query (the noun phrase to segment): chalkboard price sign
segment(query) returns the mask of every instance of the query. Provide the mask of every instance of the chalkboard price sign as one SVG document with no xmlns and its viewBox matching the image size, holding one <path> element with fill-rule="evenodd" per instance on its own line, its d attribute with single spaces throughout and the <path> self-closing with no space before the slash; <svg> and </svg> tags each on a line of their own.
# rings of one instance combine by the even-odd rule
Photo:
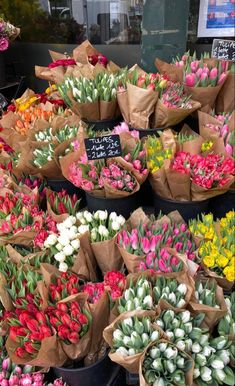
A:
<svg viewBox="0 0 235 386">
<path fill-rule="evenodd" d="M 231 40 L 214 39 L 213 42 L 212 50 L 212 54 L 211 56 L 218 59 L 225 60 L 235 61 L 235 41 Z"/>
<path fill-rule="evenodd" d="M 85 139 L 85 144 L 88 160 L 95 160 L 105 158 L 110 158 L 120 156 L 122 155 L 122 153 L 119 135 L 107 135 L 107 136 Z"/>
<path fill-rule="evenodd" d="M 8 103 L 7 99 L 3 96 L 4 95 L 0 93 L 0 110 L 3 110 L 6 106 L 7 108 Z"/>
</svg>

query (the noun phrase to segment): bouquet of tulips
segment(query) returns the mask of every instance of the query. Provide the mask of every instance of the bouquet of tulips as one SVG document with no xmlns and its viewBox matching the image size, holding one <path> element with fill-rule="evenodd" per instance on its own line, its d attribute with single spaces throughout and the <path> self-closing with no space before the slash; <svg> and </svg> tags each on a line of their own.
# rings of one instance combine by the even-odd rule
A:
<svg viewBox="0 0 235 386">
<path fill-rule="evenodd" d="M 117 107 L 116 98 L 116 93 L 117 87 L 123 76 L 123 73 L 117 74 L 109 74 L 105 72 L 101 72 L 93 79 L 68 77 L 58 88 L 66 104 L 83 119 L 92 120 L 100 120 L 111 119 L 115 117 Z"/>
<path fill-rule="evenodd" d="M 227 312 L 225 316 L 221 319 L 218 325 L 218 331 L 220 335 L 224 336 L 228 336 L 232 338 L 234 341 L 235 331 L 235 292 L 232 292 L 230 296 L 226 297 L 225 296 L 225 301 L 227 308 Z"/>
<path fill-rule="evenodd" d="M 47 191 L 47 207 L 48 213 L 58 222 L 62 222 L 59 220 L 64 220 L 66 217 L 71 216 L 75 216 L 79 209 L 81 199 L 78 199 L 78 196 L 74 193 L 71 197 L 63 188 L 60 192 L 56 192 L 48 190 Z"/>
<path fill-rule="evenodd" d="M 234 211 L 231 211 L 226 214 L 226 217 L 219 219 L 219 234 L 218 231 L 218 223 L 214 220 L 212 215 L 202 216 L 202 220 L 192 220 L 190 224 L 190 231 L 200 240 L 200 246 L 198 251 L 198 255 L 203 265 L 206 270 L 206 274 L 211 277 L 214 277 L 221 287 L 229 289 L 232 287 L 235 278 L 234 263 L 234 240 L 233 236 L 235 215 Z"/>
<path fill-rule="evenodd" d="M 140 186 L 134 175 L 126 169 L 114 159 L 105 162 L 103 159 L 93 161 L 89 161 L 86 154 L 78 155 L 76 154 L 77 160 L 71 163 L 67 162 L 65 163 L 61 162 L 62 173 L 66 178 L 76 186 L 95 195 L 116 198 L 128 196 L 138 191 Z"/>
<path fill-rule="evenodd" d="M 121 365 L 129 371 L 133 373 L 138 373 L 139 362 L 141 355 L 150 342 L 153 342 L 159 339 L 161 335 L 159 330 L 152 325 L 153 312 L 149 311 L 139 311 L 137 314 L 133 313 L 125 313 L 121 315 L 110 325 L 104 330 L 104 338 L 111 348 L 111 352 L 108 354 L 111 360 Z"/>
<path fill-rule="evenodd" d="M 194 260 L 195 256 L 194 252 L 196 248 L 195 244 L 186 225 L 184 223 L 180 224 L 165 222 L 160 220 L 149 224 L 140 224 L 130 232 L 126 230 L 122 230 L 118 235 L 117 241 L 121 254 L 129 272 L 135 272 L 140 269 L 151 269 L 155 271 L 163 272 L 167 273 L 179 270 L 183 268 L 183 262 L 177 257 L 177 253 L 184 253 L 189 260 Z"/>
<path fill-rule="evenodd" d="M 184 90 L 184 86 L 182 84 L 178 83 L 169 82 L 168 85 L 161 93 L 155 109 L 155 114 L 154 127 L 166 127 L 173 126 L 184 120 L 188 116 L 201 107 L 200 103 L 192 100 L 190 95 L 187 95 Z"/>
<path fill-rule="evenodd" d="M 79 128 L 78 126 L 70 127 L 69 125 L 65 125 L 63 128 L 57 129 L 53 133 L 53 128 L 51 127 L 46 128 L 45 130 L 41 130 L 36 133 L 35 134 L 35 140 L 41 142 L 50 142 L 55 141 L 59 143 L 61 143 L 69 139 L 76 137 L 78 133 Z"/>
<path fill-rule="evenodd" d="M 121 229 L 125 223 L 125 219 L 122 215 L 117 216 L 116 212 L 112 212 L 108 215 L 107 211 L 98 210 L 97 212 L 91 213 L 87 211 L 77 213 L 77 218 L 81 224 L 78 228 L 79 232 L 84 233 L 88 231 L 90 232 L 91 247 L 102 273 L 112 270 L 118 270 L 122 267 L 123 263 L 120 253 L 116 245 L 117 234 Z"/>
<path fill-rule="evenodd" d="M 153 115 L 158 98 L 158 93 L 167 86 L 167 78 L 160 75 L 151 73 L 149 75 L 140 69 L 136 69 L 134 65 L 134 69 L 130 69 L 129 72 L 119 88 L 117 94 L 117 98 L 120 109 L 125 120 L 131 127 L 141 129 L 147 129 L 151 127 Z"/>
<path fill-rule="evenodd" d="M 193 372 L 193 360 L 187 354 L 180 350 L 170 342 L 163 340 L 159 340 L 148 347 L 141 359 L 140 376 L 141 385 L 146 386 L 163 386 L 171 384 L 183 386 L 190 385 L 192 384 Z"/>
<path fill-rule="evenodd" d="M 1 29 L 0 32 L 0 51 L 4 51 L 8 49 L 9 47 L 10 41 L 13 41 L 19 35 L 20 31 L 20 29 L 11 24 L 9 21 L 5 21 L 3 17 L 1 15 L 0 20 Z"/>
<path fill-rule="evenodd" d="M 204 385 L 204 382 L 213 382 L 217 385 L 220 384 L 231 385 L 234 381 L 234 375 L 231 369 L 228 365 L 231 358 L 230 348 L 232 343 L 224 336 L 216 338 L 210 338 L 208 331 L 208 329 L 202 328 L 202 323 L 204 319 L 204 314 L 198 314 L 196 317 L 192 317 L 189 311 L 185 311 L 175 312 L 171 310 L 167 310 L 161 312 L 156 321 L 157 326 L 164 332 L 169 340 L 176 345 L 177 348 L 184 351 L 191 356 L 194 361 L 194 365 L 193 378 L 195 383 L 199 385 Z"/>
</svg>

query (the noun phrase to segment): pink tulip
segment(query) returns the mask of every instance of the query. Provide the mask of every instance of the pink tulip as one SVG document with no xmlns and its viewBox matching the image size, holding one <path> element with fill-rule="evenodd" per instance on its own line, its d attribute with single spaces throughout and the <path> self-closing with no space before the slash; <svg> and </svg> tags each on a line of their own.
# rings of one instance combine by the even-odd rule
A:
<svg viewBox="0 0 235 386">
<path fill-rule="evenodd" d="M 196 82 L 196 74 L 192 73 L 188 74 L 185 77 L 185 82 L 186 86 L 193 87 L 195 86 Z"/>
<path fill-rule="evenodd" d="M 181 251 L 183 246 L 182 242 L 176 242 L 176 244 L 174 246 L 177 251 L 177 252 Z"/>
<path fill-rule="evenodd" d="M 232 156 L 233 152 L 233 148 L 228 142 L 225 147 L 226 151 L 228 154 L 228 155 Z"/>
<path fill-rule="evenodd" d="M 211 69 L 209 77 L 211 79 L 215 79 L 218 75 L 218 71 L 216 67 L 215 67 Z"/>
<path fill-rule="evenodd" d="M 180 226 L 180 228 L 181 232 L 185 232 L 187 229 L 186 223 L 185 225 L 183 222 Z"/>
<path fill-rule="evenodd" d="M 184 61 L 182 60 L 178 62 L 178 67 L 182 67 L 180 68 L 184 67 Z"/>
<path fill-rule="evenodd" d="M 10 358 L 5 358 L 2 362 L 2 370 L 8 371 L 9 370 L 11 366 L 11 362 Z"/>
<path fill-rule="evenodd" d="M 171 246 L 173 240 L 172 236 L 168 236 L 168 237 L 165 244 L 168 246 Z"/>
<path fill-rule="evenodd" d="M 144 253 L 147 254 L 150 250 L 150 242 L 148 238 L 144 237 L 142 237 L 141 240 L 141 247 Z"/>
<path fill-rule="evenodd" d="M 132 233 L 131 238 L 130 236 L 130 241 L 131 245 L 134 250 L 138 249 L 138 235 L 136 233 Z"/>
<path fill-rule="evenodd" d="M 157 240 L 155 236 L 152 236 L 150 240 L 150 249 L 153 253 L 154 252 L 157 244 Z"/>
<path fill-rule="evenodd" d="M 140 170 L 141 170 L 142 166 L 141 161 L 139 160 L 134 160 L 133 165 L 135 169 Z"/>
<path fill-rule="evenodd" d="M 160 251 L 160 256 L 163 260 L 167 261 L 169 259 L 170 255 L 168 251 L 164 248 L 163 247 Z"/>
<path fill-rule="evenodd" d="M 164 261 L 162 260 L 164 259 L 159 259 L 158 264 L 159 268 L 162 272 L 166 272 L 167 268 L 167 267 Z"/>
<path fill-rule="evenodd" d="M 225 137 L 227 136 L 229 132 L 229 128 L 227 124 L 223 125 L 223 126 L 221 130 L 221 135 L 223 138 L 227 138 Z"/>
<path fill-rule="evenodd" d="M 186 62 L 188 58 L 188 55 L 183 55 L 181 59 L 183 62 Z"/>
<path fill-rule="evenodd" d="M 14 375 L 10 377 L 9 382 L 9 386 L 14 386 L 19 385 L 19 379 L 17 375 Z"/>
<path fill-rule="evenodd" d="M 203 69 L 203 73 L 206 73 L 208 76 L 210 71 L 209 68 L 206 66 L 208 65 L 204 65 Z"/>
<path fill-rule="evenodd" d="M 167 224 L 166 222 L 162 224 L 162 228 L 165 233 L 168 229 L 168 222 Z"/>
<path fill-rule="evenodd" d="M 9 384 L 8 380 L 4 379 L 1 381 L 1 386 L 9 386 Z"/>
<path fill-rule="evenodd" d="M 175 266 L 178 265 L 179 261 L 177 258 L 178 257 L 172 257 L 171 260 L 171 265 Z"/>
<path fill-rule="evenodd" d="M 147 271 L 147 267 L 145 263 L 144 262 L 140 262 L 138 269 L 141 270 L 145 271 L 146 269 Z"/>
<path fill-rule="evenodd" d="M 194 73 L 197 71 L 199 63 L 199 61 L 195 60 L 197 61 L 192 61 L 190 65 L 191 71 Z"/>
<path fill-rule="evenodd" d="M 173 233 L 174 235 L 178 235 L 180 232 L 181 231 L 177 228 L 174 228 Z"/>
<path fill-rule="evenodd" d="M 198 68 L 197 72 L 196 70 L 196 75 L 199 79 L 200 78 L 202 73 L 203 73 L 203 69 L 202 68 Z"/>
<path fill-rule="evenodd" d="M 223 72 L 220 76 L 218 81 L 217 84 L 218 85 L 219 85 L 223 84 L 227 76 L 226 73 Z"/>
<path fill-rule="evenodd" d="M 205 81 L 204 80 L 208 79 L 208 77 L 207 73 L 202 73 L 200 79 L 201 81 Z"/>
<path fill-rule="evenodd" d="M 147 254 L 146 259 L 146 263 L 147 267 L 152 267 L 153 265 L 154 260 L 156 256 L 154 252 L 151 252 Z"/>
</svg>

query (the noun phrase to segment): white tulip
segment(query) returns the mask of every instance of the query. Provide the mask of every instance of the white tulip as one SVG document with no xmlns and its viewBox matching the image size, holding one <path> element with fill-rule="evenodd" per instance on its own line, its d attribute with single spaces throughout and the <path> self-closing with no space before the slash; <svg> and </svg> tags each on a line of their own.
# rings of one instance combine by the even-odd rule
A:
<svg viewBox="0 0 235 386">
<path fill-rule="evenodd" d="M 64 262 L 64 261 L 66 257 L 64 253 L 63 252 L 59 252 L 55 254 L 54 257 L 56 261 L 60 262 Z"/>
<path fill-rule="evenodd" d="M 219 357 L 223 362 L 225 366 L 230 362 L 230 355 L 229 350 L 221 350 L 219 353 Z"/>
<path fill-rule="evenodd" d="M 64 219 L 64 223 L 63 221 L 65 227 L 69 229 L 70 228 L 76 223 L 76 218 L 73 216 L 69 216 L 65 221 Z"/>
<path fill-rule="evenodd" d="M 48 247 L 55 245 L 57 241 L 57 235 L 55 234 L 50 234 L 47 238 L 44 243 L 44 246 L 50 246 Z"/>
<path fill-rule="evenodd" d="M 83 216 L 83 212 L 78 212 L 76 215 L 77 221 L 78 219 L 81 223 L 81 219 L 85 218 Z"/>
<path fill-rule="evenodd" d="M 168 295 L 170 296 L 168 297 L 170 302 L 174 304 L 175 306 L 176 302 L 176 295 L 172 292 Z"/>
<path fill-rule="evenodd" d="M 195 379 L 199 377 L 200 376 L 200 372 L 199 368 L 194 368 L 193 377 Z"/>
<path fill-rule="evenodd" d="M 166 364 L 167 369 L 171 375 L 176 369 L 176 365 L 170 361 L 167 361 Z"/>
<path fill-rule="evenodd" d="M 180 299 L 178 303 L 176 305 L 177 308 L 181 308 L 184 307 L 186 303 L 184 299 Z"/>
<path fill-rule="evenodd" d="M 61 245 L 65 246 L 70 244 L 70 241 L 68 237 L 61 235 L 58 237 L 58 241 Z"/>
<path fill-rule="evenodd" d="M 83 216 L 84 214 L 84 217 L 88 223 L 92 222 L 93 221 L 93 217 L 91 213 L 87 211 L 84 211 Z"/>
<path fill-rule="evenodd" d="M 136 350 L 133 348 L 129 348 L 128 352 L 128 356 L 132 356 L 136 354 Z"/>
<path fill-rule="evenodd" d="M 124 336 L 121 330 L 120 329 L 116 329 L 113 333 L 113 338 L 117 340 L 122 340 Z"/>
<path fill-rule="evenodd" d="M 117 213 L 115 212 L 111 212 L 109 216 L 109 219 L 112 221 L 116 221 L 117 215 Z"/>
<path fill-rule="evenodd" d="M 167 347 L 167 343 L 160 343 L 158 346 L 159 350 L 162 352 L 164 352 L 165 351 Z"/>
<path fill-rule="evenodd" d="M 121 215 L 119 215 L 116 219 L 116 221 L 118 221 L 121 227 L 122 226 L 124 225 L 126 221 L 124 217 Z"/>
<path fill-rule="evenodd" d="M 222 369 L 224 368 L 224 364 L 222 360 L 217 359 L 213 359 L 215 360 L 211 361 L 211 366 L 215 369 L 223 370 Z"/>
<path fill-rule="evenodd" d="M 58 251 L 62 251 L 63 247 L 62 244 L 58 243 L 55 245 L 55 246 Z"/>
<path fill-rule="evenodd" d="M 80 225 L 78 228 L 78 232 L 81 234 L 83 234 L 87 232 L 88 230 L 89 232 L 89 225 Z"/>
<path fill-rule="evenodd" d="M 198 353 L 203 350 L 202 349 L 202 348 L 199 343 L 196 342 L 192 344 L 192 348 L 191 348 L 193 353 Z"/>
<path fill-rule="evenodd" d="M 128 326 L 133 327 L 133 323 L 132 318 L 127 318 L 123 320 L 123 323 Z"/>
<path fill-rule="evenodd" d="M 217 379 L 221 382 L 223 382 L 226 376 L 225 370 L 224 372 L 222 369 L 216 369 L 215 371 L 215 375 Z"/>
<path fill-rule="evenodd" d="M 175 337 L 178 338 L 183 338 L 185 335 L 185 331 L 183 329 L 177 328 L 175 330 Z"/>
<path fill-rule="evenodd" d="M 124 336 L 123 341 L 123 342 L 126 346 L 131 343 L 131 338 L 129 336 Z"/>
<path fill-rule="evenodd" d="M 67 263 L 63 262 L 62 261 L 59 265 L 59 271 L 63 272 L 67 272 L 68 268 L 68 267 Z"/>
<path fill-rule="evenodd" d="M 185 367 L 185 361 L 183 357 L 179 357 L 176 362 L 178 367 L 182 369 Z"/>
<path fill-rule="evenodd" d="M 92 241 L 95 241 L 97 237 L 97 229 L 95 228 L 94 227 L 91 231 L 91 237 Z"/>
<path fill-rule="evenodd" d="M 113 221 L 111 225 L 112 229 L 112 230 L 117 231 L 120 229 L 120 225 L 117 221 Z"/>
<path fill-rule="evenodd" d="M 206 366 L 205 366 L 201 368 L 201 377 L 203 381 L 207 382 L 211 381 L 212 377 L 211 378 L 211 373 L 212 373 L 211 369 Z"/>
<path fill-rule="evenodd" d="M 104 225 L 99 225 L 98 229 L 98 233 L 102 236 L 103 236 L 107 229 Z"/>
<path fill-rule="evenodd" d="M 165 384 L 165 382 L 163 378 L 159 378 L 156 380 L 155 381 L 153 384 L 153 386 L 164 386 Z"/>
<path fill-rule="evenodd" d="M 183 351 L 185 350 L 186 346 L 184 341 L 181 340 L 176 343 L 177 348 Z"/>
<path fill-rule="evenodd" d="M 107 228 L 103 231 L 103 237 L 108 238 L 109 234 L 109 232 Z"/>
<path fill-rule="evenodd" d="M 74 250 L 72 246 L 70 245 L 66 245 L 63 250 L 63 252 L 65 255 L 66 256 L 71 256 L 74 252 Z"/>
<path fill-rule="evenodd" d="M 177 348 L 176 348 L 169 347 L 165 350 L 164 355 L 167 359 L 173 359 L 177 357 L 178 353 L 178 352 Z"/>
<path fill-rule="evenodd" d="M 107 210 L 103 211 L 99 210 L 101 211 L 97 211 L 99 212 L 99 219 L 102 221 L 106 220 L 108 218 L 108 214 Z"/>
<path fill-rule="evenodd" d="M 76 250 L 78 250 L 80 247 L 80 240 L 79 239 L 75 239 L 71 241 L 71 246 Z"/>
<path fill-rule="evenodd" d="M 188 322 L 184 324 L 184 329 L 187 334 L 188 334 L 193 330 L 192 323 L 190 322 Z"/>
<path fill-rule="evenodd" d="M 171 341 L 174 337 L 174 333 L 173 332 L 168 330 L 169 331 L 166 331 L 167 338 L 168 337 Z"/>
<path fill-rule="evenodd" d="M 177 291 L 181 293 L 182 295 L 186 295 L 187 291 L 187 286 L 183 283 L 181 284 L 177 287 Z"/>
<path fill-rule="evenodd" d="M 159 331 L 155 330 L 156 331 L 153 331 L 150 338 L 151 342 L 153 342 L 159 339 L 160 335 Z"/>
<path fill-rule="evenodd" d="M 210 346 L 205 346 L 203 349 L 202 354 L 206 356 L 207 357 L 209 357 L 211 355 L 212 351 L 212 347 Z"/>
<path fill-rule="evenodd" d="M 66 229 L 64 225 L 64 223 L 60 223 L 56 225 L 58 231 L 61 233 Z"/>
<path fill-rule="evenodd" d="M 190 311 L 187 310 L 183 312 L 179 315 L 181 315 L 181 319 L 184 324 L 190 321 L 190 317 L 191 317 Z"/>
<path fill-rule="evenodd" d="M 128 352 L 125 347 L 119 347 L 116 351 L 116 353 L 124 357 L 128 356 L 129 355 Z"/>
<path fill-rule="evenodd" d="M 143 301 L 144 306 L 145 304 L 150 310 L 153 306 L 153 300 L 151 296 L 152 295 L 149 295 L 145 296 L 145 297 Z"/>
</svg>

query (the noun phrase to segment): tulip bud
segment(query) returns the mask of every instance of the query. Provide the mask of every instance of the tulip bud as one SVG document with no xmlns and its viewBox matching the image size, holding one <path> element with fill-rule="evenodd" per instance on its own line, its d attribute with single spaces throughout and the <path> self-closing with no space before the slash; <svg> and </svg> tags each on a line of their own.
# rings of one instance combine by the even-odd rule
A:
<svg viewBox="0 0 235 386">
<path fill-rule="evenodd" d="M 202 348 L 199 343 L 196 342 L 192 344 L 192 348 L 191 348 L 193 353 L 199 353 L 202 349 Z"/>
<path fill-rule="evenodd" d="M 215 360 L 212 360 L 210 364 L 212 368 L 213 367 L 215 369 L 220 369 L 220 370 L 224 368 L 224 364 L 222 360 L 218 359 L 213 359 Z"/>
<path fill-rule="evenodd" d="M 185 335 L 185 331 L 183 329 L 177 328 L 175 330 L 175 337 L 178 338 L 183 338 Z"/>
<path fill-rule="evenodd" d="M 116 353 L 124 357 L 128 356 L 128 352 L 125 347 L 119 347 L 116 351 Z"/>
<path fill-rule="evenodd" d="M 177 342 L 176 343 L 177 348 L 183 351 L 185 350 L 186 346 L 185 342 L 181 340 L 180 340 Z"/>
<path fill-rule="evenodd" d="M 154 360 L 151 365 L 152 368 L 160 372 L 161 371 L 163 370 L 162 363 L 162 359 L 160 358 L 158 358 Z"/>
<path fill-rule="evenodd" d="M 165 382 L 163 378 L 158 378 L 158 379 L 154 381 L 153 386 L 165 386 Z"/>
<path fill-rule="evenodd" d="M 177 363 L 177 367 L 181 369 L 184 369 L 185 365 L 185 361 L 183 357 L 178 357 L 176 363 Z"/>
<path fill-rule="evenodd" d="M 177 291 L 181 293 L 182 295 L 186 295 L 187 291 L 187 286 L 186 285 L 182 283 L 183 284 L 181 284 L 177 287 Z"/>
<path fill-rule="evenodd" d="M 150 357 L 153 359 L 159 358 L 160 356 L 160 350 L 156 347 L 152 347 L 149 352 Z"/>
<path fill-rule="evenodd" d="M 167 332 L 166 330 L 166 334 L 169 339 L 172 340 L 174 339 L 174 333 L 172 331 L 168 330 Z"/>
<path fill-rule="evenodd" d="M 120 329 L 116 329 L 113 333 L 113 337 L 114 339 L 122 341 L 124 337 L 124 336 L 121 330 Z"/>
<path fill-rule="evenodd" d="M 195 362 L 199 364 L 197 365 L 204 366 L 207 364 L 207 360 L 206 356 L 201 353 L 197 353 L 199 354 L 196 354 L 195 358 Z"/>
<path fill-rule="evenodd" d="M 153 331 L 150 338 L 151 342 L 153 342 L 159 339 L 160 335 L 159 331 L 155 330 L 156 331 Z"/>
<path fill-rule="evenodd" d="M 217 370 L 212 370 L 212 374 L 213 378 L 214 378 L 220 383 L 218 384 L 223 384 L 224 379 L 226 378 L 226 373 L 222 370 L 224 369 L 215 369 Z"/>
<path fill-rule="evenodd" d="M 201 368 L 201 376 L 202 380 L 206 382 L 210 382 L 212 378 L 211 373 L 212 375 L 212 373 L 211 369 L 206 366 L 205 366 Z"/>
<path fill-rule="evenodd" d="M 177 348 L 170 347 L 166 348 L 166 349 L 164 353 L 164 356 L 168 359 L 173 359 L 177 357 L 178 353 L 178 352 Z"/>
<path fill-rule="evenodd" d="M 176 366 L 173 362 L 169 361 L 166 361 L 165 364 L 166 369 L 168 370 L 170 374 L 174 373 L 175 369 L 176 371 Z M 167 348 L 166 352 L 168 350 Z"/>
<path fill-rule="evenodd" d="M 12 363 L 11 362 L 10 358 L 9 357 L 5 359 L 2 361 L 2 370 L 5 371 L 10 371 Z"/>
<path fill-rule="evenodd" d="M 149 335 L 147 333 L 143 333 L 141 336 L 144 346 L 147 346 L 149 342 Z"/>
</svg>

